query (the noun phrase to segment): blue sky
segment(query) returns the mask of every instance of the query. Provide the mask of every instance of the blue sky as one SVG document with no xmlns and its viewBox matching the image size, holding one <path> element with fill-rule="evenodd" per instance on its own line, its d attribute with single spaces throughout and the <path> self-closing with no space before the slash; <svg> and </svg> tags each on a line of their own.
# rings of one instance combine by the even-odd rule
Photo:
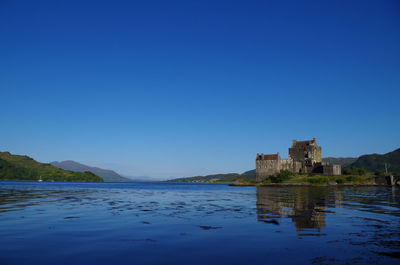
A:
<svg viewBox="0 0 400 265">
<path fill-rule="evenodd" d="M 315 136 L 325 156 L 357 156 L 368 153 L 385 153 L 400 147 L 400 1 L 4 1 L 0 1 L 0 91 L 1 95 L 0 130 L 0 150 L 29 155 L 42 162 L 70 160 L 111 169 L 130 176 L 177 177 L 216 173 L 241 172 L 254 168 L 255 153 L 274 153 L 278 151 L 285 158 L 292 139 L 311 139 Z"/>
</svg>

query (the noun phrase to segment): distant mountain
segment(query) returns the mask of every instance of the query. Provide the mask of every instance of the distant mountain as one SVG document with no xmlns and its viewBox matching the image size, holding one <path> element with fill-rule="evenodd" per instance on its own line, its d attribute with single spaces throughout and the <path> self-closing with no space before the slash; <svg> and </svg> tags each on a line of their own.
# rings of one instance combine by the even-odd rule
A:
<svg viewBox="0 0 400 265">
<path fill-rule="evenodd" d="M 88 166 L 74 161 L 68 160 L 66 161 L 59 162 L 57 161 L 51 162 L 50 164 L 58 168 L 60 168 L 66 170 L 77 172 L 82 172 L 89 171 L 99 176 L 106 182 L 130 182 L 134 180 L 122 176 L 112 170 L 103 169 L 101 168 Z"/>
<path fill-rule="evenodd" d="M 103 182 L 103 179 L 96 175 L 91 172 L 74 172 L 61 169 L 54 166 L 50 164 L 38 162 L 28 156 L 14 155 L 8 152 L 0 152 L 0 180 L 37 180 L 41 179 L 45 181 L 84 181 Z"/>
<path fill-rule="evenodd" d="M 357 160 L 357 158 L 351 157 L 338 158 L 332 157 L 328 157 L 326 158 L 322 158 L 322 161 L 325 162 L 332 164 L 339 164 L 344 168 L 348 166 Z"/>
<path fill-rule="evenodd" d="M 126 177 L 131 179 L 131 181 L 138 182 L 157 182 L 161 181 L 160 179 L 146 176 L 128 176 Z"/>
<path fill-rule="evenodd" d="M 400 148 L 396 150 L 385 154 L 375 154 L 363 155 L 359 157 L 356 161 L 346 167 L 351 167 L 364 168 L 367 170 L 372 172 L 378 170 L 385 171 L 385 163 L 387 163 L 388 171 L 398 173 L 400 173 Z"/>
</svg>

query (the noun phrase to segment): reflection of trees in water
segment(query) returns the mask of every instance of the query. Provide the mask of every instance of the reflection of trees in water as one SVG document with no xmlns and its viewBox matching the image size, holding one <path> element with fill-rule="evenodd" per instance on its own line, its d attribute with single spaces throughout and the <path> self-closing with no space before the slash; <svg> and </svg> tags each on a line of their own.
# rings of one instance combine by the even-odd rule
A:
<svg viewBox="0 0 400 265">
<path fill-rule="evenodd" d="M 321 228 L 325 226 L 325 207 L 329 205 L 329 207 L 334 207 L 340 204 L 342 196 L 341 192 L 337 190 L 329 190 L 324 188 L 312 187 L 287 187 L 283 188 L 271 187 L 257 187 L 257 210 L 258 220 L 269 223 L 274 223 L 278 224 L 277 218 L 284 216 L 290 217 L 295 224 L 297 232 L 311 230 L 316 230 L 321 233 Z"/>
</svg>

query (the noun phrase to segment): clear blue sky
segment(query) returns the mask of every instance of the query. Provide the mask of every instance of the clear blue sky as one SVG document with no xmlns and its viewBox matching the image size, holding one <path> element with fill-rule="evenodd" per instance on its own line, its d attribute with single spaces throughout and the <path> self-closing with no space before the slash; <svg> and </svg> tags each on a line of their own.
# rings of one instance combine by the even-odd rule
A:
<svg viewBox="0 0 400 265">
<path fill-rule="evenodd" d="M 0 1 L 0 150 L 29 155 L 41 162 L 69 159 L 91 165 L 110 168 L 129 176 L 177 177 L 216 173 L 241 172 L 254 168 L 255 153 L 274 153 L 279 151 L 285 158 L 292 139 L 309 139 L 316 137 L 324 156 L 356 156 L 367 153 L 385 153 L 400 147 L 400 1 L 392 1 L 125 1 Z"/>
</svg>

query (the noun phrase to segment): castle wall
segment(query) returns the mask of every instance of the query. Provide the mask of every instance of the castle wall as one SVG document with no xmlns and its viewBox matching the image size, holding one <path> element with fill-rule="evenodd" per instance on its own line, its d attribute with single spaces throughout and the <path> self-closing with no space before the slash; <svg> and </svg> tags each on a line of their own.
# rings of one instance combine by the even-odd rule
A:
<svg viewBox="0 0 400 265">
<path fill-rule="evenodd" d="M 279 168 L 280 168 L 279 164 L 279 159 L 275 159 L 277 160 L 256 160 L 256 180 L 257 182 L 261 182 L 268 178 L 270 176 L 276 174 L 280 172 Z"/>
<path fill-rule="evenodd" d="M 280 170 L 287 170 L 292 171 L 293 169 L 293 161 L 288 159 L 281 159 L 280 164 Z"/>
<path fill-rule="evenodd" d="M 292 159 L 281 159 L 278 157 L 277 159 L 265 160 L 256 160 L 256 180 L 257 182 L 261 182 L 265 180 L 269 177 L 276 174 L 280 173 L 281 170 L 286 170 L 290 171 L 294 173 L 305 173 L 301 162 L 290 160 Z"/>
<path fill-rule="evenodd" d="M 323 166 L 323 174 L 326 175 L 330 176 L 341 175 L 341 165 L 334 165 L 328 164 Z"/>
<path fill-rule="evenodd" d="M 292 162 L 294 163 L 294 168 L 293 173 L 301 173 L 302 165 L 302 163 L 297 161 Z"/>
<path fill-rule="evenodd" d="M 299 162 L 289 159 L 280 159 L 280 170 L 288 170 L 294 173 L 300 173 L 300 169 L 302 168 L 302 164 L 303 163 Z"/>
</svg>

